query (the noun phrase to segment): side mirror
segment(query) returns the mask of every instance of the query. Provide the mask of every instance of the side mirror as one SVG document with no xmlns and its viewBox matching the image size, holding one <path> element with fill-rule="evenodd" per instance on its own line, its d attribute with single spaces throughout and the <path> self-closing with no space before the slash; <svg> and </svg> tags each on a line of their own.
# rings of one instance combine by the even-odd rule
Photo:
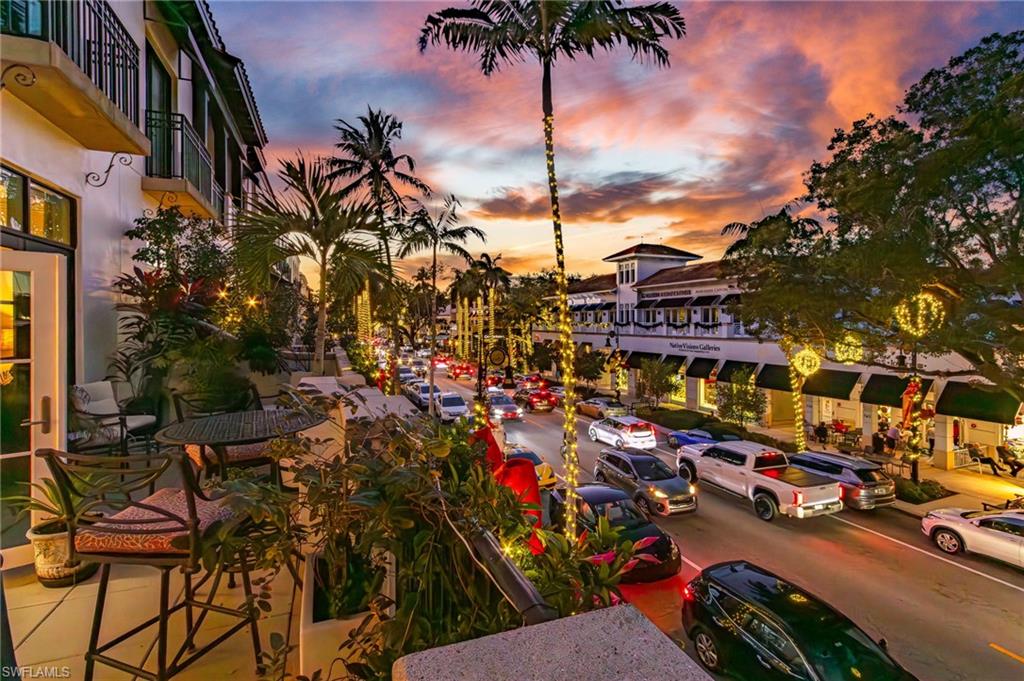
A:
<svg viewBox="0 0 1024 681">
<path fill-rule="evenodd" d="M 887 650 L 888 646 L 887 641 L 884 637 L 878 640 L 878 644 L 883 650 Z"/>
</svg>

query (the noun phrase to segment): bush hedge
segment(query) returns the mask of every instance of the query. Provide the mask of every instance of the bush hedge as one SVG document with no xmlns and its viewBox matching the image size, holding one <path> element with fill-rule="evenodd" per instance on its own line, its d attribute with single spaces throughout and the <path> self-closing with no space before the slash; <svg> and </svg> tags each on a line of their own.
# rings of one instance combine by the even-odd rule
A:
<svg viewBox="0 0 1024 681">
<path fill-rule="evenodd" d="M 927 479 L 915 484 L 911 479 L 896 476 L 894 480 L 896 484 L 896 495 L 899 500 L 914 504 L 920 504 L 944 498 L 953 494 L 953 493 L 934 480 Z"/>
</svg>

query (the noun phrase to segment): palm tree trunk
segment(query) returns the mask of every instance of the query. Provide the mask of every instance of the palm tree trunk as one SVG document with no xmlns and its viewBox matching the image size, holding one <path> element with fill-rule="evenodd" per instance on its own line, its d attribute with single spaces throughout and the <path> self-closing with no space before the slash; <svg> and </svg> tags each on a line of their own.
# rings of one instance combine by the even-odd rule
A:
<svg viewBox="0 0 1024 681">
<path fill-rule="evenodd" d="M 562 454 L 566 471 L 567 493 L 565 532 L 573 540 L 576 536 L 576 489 L 579 472 L 579 463 L 577 450 L 575 377 L 573 368 L 574 348 L 568 301 L 567 281 L 564 257 L 564 245 L 554 158 L 553 113 L 551 74 L 551 62 L 545 59 L 543 66 L 542 95 L 544 134 L 549 191 L 552 213 L 556 258 L 556 285 L 562 364 L 562 379 L 565 391 Z"/>
<path fill-rule="evenodd" d="M 327 255 L 323 251 L 320 261 L 320 273 L 317 323 L 315 339 L 315 351 L 313 372 L 320 375 L 324 375 L 325 361 L 326 325 L 327 308 L 326 293 L 328 272 Z"/>
<path fill-rule="evenodd" d="M 433 398 L 435 382 L 434 373 L 434 360 L 436 352 L 436 342 L 437 330 L 436 326 L 437 306 L 437 290 L 436 286 L 437 276 L 437 246 L 435 242 L 432 251 L 432 265 L 431 272 L 432 278 L 431 301 L 430 342 L 430 356 L 428 359 L 428 394 L 432 397 L 428 404 L 428 414 L 434 417 L 435 409 Z"/>
<path fill-rule="evenodd" d="M 392 314 L 390 320 L 390 335 L 393 348 L 392 354 L 389 358 L 389 389 L 391 395 L 399 395 L 399 386 L 397 372 L 398 355 L 400 347 L 400 334 L 396 315 Z M 385 225 L 383 203 L 378 199 L 376 209 L 379 229 L 381 230 L 381 240 L 385 256 L 386 265 L 389 275 L 393 279 L 395 275 L 393 267 L 390 245 Z"/>
</svg>

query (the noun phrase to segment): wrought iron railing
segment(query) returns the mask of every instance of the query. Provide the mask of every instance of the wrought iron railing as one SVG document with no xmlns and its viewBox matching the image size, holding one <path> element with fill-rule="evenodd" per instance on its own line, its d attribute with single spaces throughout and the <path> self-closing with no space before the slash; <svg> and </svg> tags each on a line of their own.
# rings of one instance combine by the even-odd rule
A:
<svg viewBox="0 0 1024 681">
<path fill-rule="evenodd" d="M 151 143 L 151 154 L 146 160 L 146 172 L 148 176 L 162 178 L 185 178 L 213 208 L 216 219 L 223 219 L 224 207 L 224 190 L 213 177 L 211 157 L 196 131 L 182 114 L 151 110 L 146 110 L 146 133 Z"/>
<path fill-rule="evenodd" d="M 102 0 L 1 0 L 0 5 L 0 33 L 55 42 L 89 78 L 135 125 L 139 126 L 139 75 L 140 49 L 108 3 Z"/>
</svg>

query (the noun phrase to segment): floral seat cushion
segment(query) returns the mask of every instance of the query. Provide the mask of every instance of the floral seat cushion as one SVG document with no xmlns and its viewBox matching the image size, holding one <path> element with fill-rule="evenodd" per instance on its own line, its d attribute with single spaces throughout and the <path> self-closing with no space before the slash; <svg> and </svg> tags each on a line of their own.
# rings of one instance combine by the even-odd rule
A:
<svg viewBox="0 0 1024 681">
<path fill-rule="evenodd" d="M 261 442 L 241 445 L 231 445 L 226 448 L 226 458 L 228 463 L 240 463 L 265 458 L 267 443 Z M 202 468 L 205 464 L 202 448 L 198 445 L 186 445 L 185 449 L 187 454 L 197 467 Z M 206 458 L 213 462 L 217 461 L 215 453 L 207 448 Z"/>
<path fill-rule="evenodd" d="M 79 529 L 75 536 L 76 551 L 80 553 L 173 554 L 187 554 L 189 549 L 187 532 L 180 523 L 154 511 L 136 506 L 131 506 L 110 517 L 107 521 Z M 159 508 L 187 521 L 189 517 L 185 491 L 166 487 L 137 503 Z M 230 509 L 215 501 L 209 501 L 196 497 L 195 501 L 200 533 L 216 521 L 229 519 L 232 514 Z M 148 524 L 118 523 L 114 521 L 133 521 L 166 518 L 163 522 Z M 128 533 L 124 530 L 143 530 L 143 533 Z"/>
</svg>

